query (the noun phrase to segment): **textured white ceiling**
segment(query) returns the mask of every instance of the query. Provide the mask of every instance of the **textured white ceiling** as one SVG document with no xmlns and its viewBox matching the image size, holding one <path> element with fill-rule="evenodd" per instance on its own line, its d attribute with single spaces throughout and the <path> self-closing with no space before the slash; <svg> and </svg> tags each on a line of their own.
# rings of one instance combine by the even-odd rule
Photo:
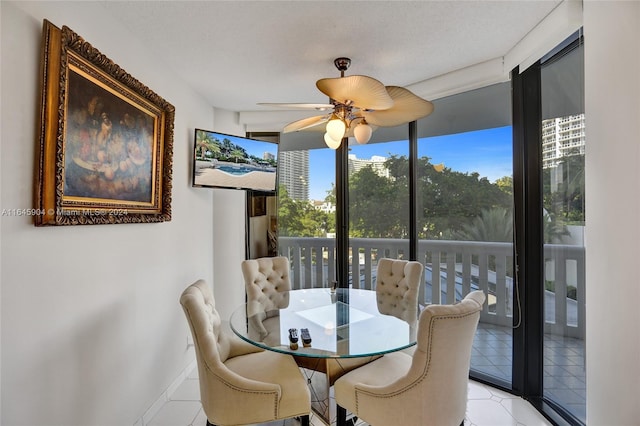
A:
<svg viewBox="0 0 640 426">
<path fill-rule="evenodd" d="M 559 4 L 562 0 L 528 1 L 159 1 L 104 1 L 103 7 L 118 20 L 213 106 L 234 111 L 262 111 L 270 108 L 255 105 L 260 102 L 299 102 L 324 103 L 328 100 L 315 87 L 316 79 L 339 76 L 332 59 L 341 56 L 351 57 L 352 64 L 347 74 L 364 74 L 378 79 L 386 85 L 406 86 L 505 55 Z"/>
</svg>

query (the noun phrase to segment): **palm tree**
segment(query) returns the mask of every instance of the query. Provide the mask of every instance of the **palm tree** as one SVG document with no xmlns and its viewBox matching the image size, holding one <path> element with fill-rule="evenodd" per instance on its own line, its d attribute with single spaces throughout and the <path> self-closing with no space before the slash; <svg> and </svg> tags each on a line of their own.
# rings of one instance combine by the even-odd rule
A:
<svg viewBox="0 0 640 426">
<path fill-rule="evenodd" d="M 475 217 L 471 223 L 463 225 L 462 230 L 454 234 L 455 237 L 463 240 L 478 241 L 507 242 L 513 242 L 513 218 L 511 210 L 501 207 L 482 210 L 480 216 Z M 557 220 L 545 210 L 543 213 L 543 221 L 544 243 L 553 243 L 558 241 L 563 236 L 569 235 L 569 231 L 565 225 Z"/>
<path fill-rule="evenodd" d="M 490 209 L 483 209 L 480 215 L 476 217 L 469 223 L 462 226 L 462 230 L 456 233 L 457 237 L 465 240 L 478 241 L 509 242 L 513 242 L 513 216 L 509 209 L 502 207 L 497 207 Z"/>
<path fill-rule="evenodd" d="M 230 152 L 229 156 L 235 160 L 235 164 L 236 162 L 237 164 L 239 159 L 244 159 L 245 157 L 245 152 L 239 149 L 235 149 Z"/>
<path fill-rule="evenodd" d="M 204 131 L 198 130 L 196 134 L 196 149 L 200 151 L 200 157 L 205 160 L 206 156 L 206 153 L 209 152 L 215 155 L 221 152 L 217 142 L 212 139 L 211 135 Z"/>
<path fill-rule="evenodd" d="M 562 236 L 566 236 L 570 234 L 565 224 L 558 220 L 555 215 L 551 214 L 545 210 L 543 212 L 543 221 L 544 243 L 548 243 L 550 244 L 559 242 Z"/>
</svg>

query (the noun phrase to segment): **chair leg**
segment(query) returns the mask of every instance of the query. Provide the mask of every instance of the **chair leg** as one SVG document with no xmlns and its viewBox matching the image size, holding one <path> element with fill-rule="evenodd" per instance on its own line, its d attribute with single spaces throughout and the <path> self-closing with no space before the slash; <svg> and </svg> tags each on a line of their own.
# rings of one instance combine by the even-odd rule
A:
<svg viewBox="0 0 640 426">
<path fill-rule="evenodd" d="M 310 417 L 309 415 L 305 415 L 300 417 L 300 422 L 301 426 L 310 426 Z"/>
<path fill-rule="evenodd" d="M 347 426 L 346 417 L 346 409 L 342 407 L 339 405 L 336 406 L 337 409 L 337 413 L 336 426 Z"/>
</svg>

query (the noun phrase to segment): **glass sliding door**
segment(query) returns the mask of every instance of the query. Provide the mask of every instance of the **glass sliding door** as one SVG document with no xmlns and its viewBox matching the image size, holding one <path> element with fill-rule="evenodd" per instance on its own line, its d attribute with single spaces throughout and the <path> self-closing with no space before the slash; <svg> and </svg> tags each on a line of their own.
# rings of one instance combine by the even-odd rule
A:
<svg viewBox="0 0 640 426">
<path fill-rule="evenodd" d="M 586 398 L 584 337 L 585 333 L 585 250 L 583 232 L 585 222 L 584 209 L 584 160 L 585 134 L 582 36 L 576 33 L 535 64 L 524 70 L 515 69 L 512 73 L 513 98 L 514 148 L 518 166 L 514 171 L 516 249 L 518 253 L 517 286 L 521 307 L 523 327 L 514 328 L 514 389 L 557 423 L 586 424 Z"/>
<path fill-rule="evenodd" d="M 543 200 L 544 261 L 544 357 L 543 393 L 545 398 L 560 406 L 582 422 L 586 423 L 585 333 L 585 279 L 584 204 L 585 182 L 584 178 L 585 130 L 583 76 L 584 71 L 583 46 L 580 40 L 574 38 L 572 43 L 562 46 L 541 63 L 542 138 L 541 143 L 542 161 L 541 168 Z"/>
<path fill-rule="evenodd" d="M 473 373 L 484 375 L 510 389 L 512 372 L 512 331 L 514 312 L 513 259 L 513 157 L 509 83 L 504 83 L 436 101 L 434 114 L 424 121 L 418 144 L 417 220 L 418 238 L 418 258 L 425 266 L 425 286 L 421 291 L 421 303 L 456 303 L 471 291 L 481 289 L 487 294 L 488 303 L 481 317 L 473 348 L 471 366 Z"/>
</svg>

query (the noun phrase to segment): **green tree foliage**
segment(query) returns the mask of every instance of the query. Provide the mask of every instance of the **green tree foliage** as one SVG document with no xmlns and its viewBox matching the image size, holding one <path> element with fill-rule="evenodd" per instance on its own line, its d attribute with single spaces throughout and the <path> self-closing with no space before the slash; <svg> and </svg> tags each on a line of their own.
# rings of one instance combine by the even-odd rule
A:
<svg viewBox="0 0 640 426">
<path fill-rule="evenodd" d="M 558 220 L 555 215 L 548 213 L 546 210 L 543 214 L 543 233 L 544 243 L 558 243 L 561 237 L 565 236 L 570 234 L 566 226 L 563 221 Z"/>
<path fill-rule="evenodd" d="M 495 184 L 504 192 L 510 196 L 514 195 L 513 194 L 513 180 L 511 176 L 505 176 L 501 178 L 500 178 L 495 181 Z"/>
<path fill-rule="evenodd" d="M 585 186 L 584 177 L 584 156 L 576 151 L 561 158 L 557 166 L 543 169 L 544 198 L 543 202 L 545 208 L 553 218 L 564 224 L 584 224 L 585 219 L 584 210 L 584 190 Z"/>
<path fill-rule="evenodd" d="M 330 203 L 335 206 L 336 204 L 336 190 L 335 185 L 333 182 L 331 185 L 331 189 L 326 191 L 325 203 L 326 202 Z"/>
<path fill-rule="evenodd" d="M 243 150 L 237 148 L 233 150 L 229 153 L 229 157 L 235 161 L 236 164 L 240 160 L 244 160 L 246 156 L 246 152 Z"/>
<path fill-rule="evenodd" d="M 502 242 L 513 242 L 513 215 L 511 210 L 503 207 L 494 207 L 496 208 L 482 210 L 479 216 L 473 218 L 471 222 L 463 225 L 461 231 L 456 232 L 457 239 L 473 241 Z"/>
<path fill-rule="evenodd" d="M 204 159 L 214 157 L 221 152 L 219 146 L 209 133 L 201 130 L 196 131 L 196 151 L 199 159 Z"/>
<path fill-rule="evenodd" d="M 366 166 L 350 176 L 349 185 L 349 205 L 350 235 L 354 237 L 383 238 L 405 238 L 408 234 L 408 193 L 406 189 L 398 188 L 403 184 L 394 180 L 377 174 L 371 166 Z"/>
<path fill-rule="evenodd" d="M 295 200 L 289 197 L 288 191 L 284 185 L 280 185 L 278 196 L 278 226 L 279 234 L 283 236 L 301 236 L 296 232 L 303 228 L 302 227 L 300 209 L 299 203 Z"/>
<path fill-rule="evenodd" d="M 502 177 L 493 183 L 476 172 L 468 173 L 457 172 L 445 167 L 441 172 L 435 170 L 428 157 L 418 158 L 418 227 L 420 239 L 455 239 L 483 241 L 509 242 L 513 240 L 513 182 L 510 176 Z M 349 215 L 351 236 L 365 238 L 407 238 L 409 225 L 409 166 L 407 157 L 394 155 L 385 162 L 390 177 L 380 176 L 370 165 L 349 176 Z M 544 238 L 547 243 L 557 242 L 560 237 L 568 234 L 565 222 L 584 220 L 584 157 L 577 155 L 563 158 L 562 182 L 553 193 L 550 189 L 550 170 L 544 169 L 545 195 Z M 320 237 L 335 231 L 335 214 L 318 211 L 310 203 L 293 200 L 288 195 L 285 187 L 281 185 L 279 197 L 279 228 L 281 236 Z M 335 204 L 335 185 L 327 193 L 325 201 Z"/>
<path fill-rule="evenodd" d="M 335 232 L 335 215 L 322 212 L 306 201 L 298 201 L 290 198 L 285 186 L 281 185 L 279 188 L 279 200 L 278 219 L 279 235 L 284 236 L 309 237 L 325 237 L 328 232 Z"/>
<path fill-rule="evenodd" d="M 475 173 L 460 173 L 447 168 L 438 173 L 426 156 L 418 160 L 419 209 L 418 220 L 419 238 L 424 239 L 462 238 L 473 239 L 473 227 L 485 226 L 485 232 L 491 232 L 492 237 L 486 241 L 495 241 L 499 234 L 501 242 L 512 230 L 512 221 L 496 219 L 492 216 L 511 208 L 512 200 L 510 178 L 503 178 L 500 183 L 492 183 Z M 393 155 L 385 163 L 390 177 L 380 176 L 370 165 L 349 176 L 349 215 L 351 236 L 365 238 L 407 238 L 409 229 L 409 166 L 407 157 Z M 328 214 L 315 209 L 310 203 L 292 200 L 281 185 L 279 197 L 279 229 L 281 235 L 305 237 L 325 236 L 327 232 L 335 232 L 335 214 Z M 335 186 L 327 192 L 326 201 L 335 203 Z M 481 225 L 483 220 L 492 220 L 491 224 Z"/>
<path fill-rule="evenodd" d="M 302 211 L 303 215 L 301 219 L 302 229 L 302 234 L 305 236 L 320 237 L 325 237 L 328 232 L 335 232 L 335 216 L 321 211 L 317 209 L 309 203 L 304 203 Z"/>
<path fill-rule="evenodd" d="M 435 170 L 428 157 L 420 157 L 417 163 L 418 185 L 418 221 L 419 239 L 432 239 L 451 238 L 460 231 L 484 210 L 489 210 L 495 207 L 509 208 L 512 203 L 511 195 L 503 190 L 498 186 L 476 172 L 470 173 L 461 173 L 445 167 L 441 172 Z M 392 185 L 404 194 L 408 194 L 408 178 L 409 170 L 408 159 L 403 156 L 392 156 L 387 160 L 386 164 L 390 171 Z M 405 203 L 408 209 L 408 196 L 404 195 Z M 408 223 L 408 213 L 403 220 Z"/>
</svg>

